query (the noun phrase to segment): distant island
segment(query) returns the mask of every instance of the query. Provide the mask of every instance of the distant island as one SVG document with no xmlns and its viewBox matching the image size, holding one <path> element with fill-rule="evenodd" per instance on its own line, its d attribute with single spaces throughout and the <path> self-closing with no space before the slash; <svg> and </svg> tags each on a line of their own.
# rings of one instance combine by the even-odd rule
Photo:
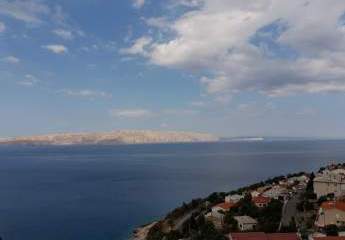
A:
<svg viewBox="0 0 345 240">
<path fill-rule="evenodd" d="M 0 139 L 0 144 L 5 145 L 12 145 L 16 144 L 25 145 L 78 145 L 101 144 L 107 145 L 128 144 L 143 144 L 166 143 L 181 143 L 204 142 L 210 142 L 219 141 L 218 137 L 209 134 L 203 133 L 186 132 L 166 131 L 136 130 L 119 130 L 117 131 L 99 133 L 64 133 L 32 136 L 20 137 L 5 139 Z"/>
</svg>

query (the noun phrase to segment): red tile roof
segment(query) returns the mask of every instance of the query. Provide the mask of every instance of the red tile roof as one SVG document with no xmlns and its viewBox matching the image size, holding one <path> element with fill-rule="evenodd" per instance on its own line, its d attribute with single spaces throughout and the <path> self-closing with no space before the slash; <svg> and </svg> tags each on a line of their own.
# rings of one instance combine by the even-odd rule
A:
<svg viewBox="0 0 345 240">
<path fill-rule="evenodd" d="M 250 233 L 230 233 L 230 240 L 267 240 L 266 234 L 262 232 L 254 232 Z"/>
<path fill-rule="evenodd" d="M 325 210 L 336 209 L 343 211 L 345 211 L 345 202 L 341 201 L 326 201 L 328 202 L 324 202 L 321 204 L 321 208 Z"/>
<path fill-rule="evenodd" d="M 221 203 L 215 206 L 215 207 L 219 207 L 225 210 L 229 210 L 237 205 L 233 203 L 224 202 L 222 203 Z"/>
<path fill-rule="evenodd" d="M 272 200 L 268 197 L 260 196 L 256 197 L 255 196 L 252 200 L 254 203 L 259 204 L 267 204 Z"/>
<path fill-rule="evenodd" d="M 296 233 L 274 233 L 272 234 L 267 234 L 268 238 L 266 239 L 271 240 L 298 240 L 300 239 L 297 235 Z"/>
<path fill-rule="evenodd" d="M 333 236 L 330 236 L 326 237 L 313 237 L 313 240 L 345 240 L 345 237 Z"/>
<path fill-rule="evenodd" d="M 230 235 L 230 239 L 233 240 L 298 240 L 300 239 L 297 235 L 296 233 L 278 233 L 266 234 L 262 232 L 254 232 L 250 233 L 231 233 Z"/>
</svg>

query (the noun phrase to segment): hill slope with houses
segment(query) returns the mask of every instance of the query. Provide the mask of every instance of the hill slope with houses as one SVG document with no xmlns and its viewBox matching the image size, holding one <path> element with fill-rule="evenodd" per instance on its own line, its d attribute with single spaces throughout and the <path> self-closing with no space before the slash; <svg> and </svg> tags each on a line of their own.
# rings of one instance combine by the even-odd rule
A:
<svg viewBox="0 0 345 240">
<path fill-rule="evenodd" d="M 204 199 L 195 199 L 170 212 L 165 218 L 135 230 L 133 238 L 139 240 L 177 240 L 181 239 L 190 240 L 302 240 L 345 240 L 345 164 L 334 164 L 319 169 L 316 173 L 308 173 L 302 172 L 285 176 L 280 176 L 229 192 L 213 193 Z"/>
</svg>

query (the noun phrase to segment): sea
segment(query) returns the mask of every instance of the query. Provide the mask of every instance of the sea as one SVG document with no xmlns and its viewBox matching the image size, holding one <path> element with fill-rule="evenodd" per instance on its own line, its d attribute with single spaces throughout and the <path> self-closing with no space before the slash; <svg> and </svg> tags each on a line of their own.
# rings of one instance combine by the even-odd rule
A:
<svg viewBox="0 0 345 240">
<path fill-rule="evenodd" d="M 313 171 L 327 164 L 345 162 L 345 140 L 301 140 L 297 141 L 226 142 L 181 144 L 95 146 L 56 146 L 52 147 L 14 146 L 0 146 L 0 237 L 4 240 L 128 240 L 133 230 L 137 227 L 163 217 L 167 212 L 194 198 L 205 197 L 215 191 L 228 191 L 275 176 L 302 171 Z"/>
</svg>

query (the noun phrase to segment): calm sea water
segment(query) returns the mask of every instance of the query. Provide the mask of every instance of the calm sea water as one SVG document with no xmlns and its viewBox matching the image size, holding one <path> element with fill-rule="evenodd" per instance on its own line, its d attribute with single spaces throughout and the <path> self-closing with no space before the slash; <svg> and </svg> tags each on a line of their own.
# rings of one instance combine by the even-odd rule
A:
<svg viewBox="0 0 345 240">
<path fill-rule="evenodd" d="M 273 176 L 292 172 L 314 170 L 332 161 L 337 162 L 345 161 L 345 141 L 285 141 L 283 142 L 187 144 L 119 146 L 40 147 L 0 147 L 0 235 L 5 240 L 114 240 L 123 240 L 127 238 L 135 226 L 143 224 L 160 217 L 183 202 L 196 197 L 203 197 L 214 191 L 226 191 Z"/>
</svg>

